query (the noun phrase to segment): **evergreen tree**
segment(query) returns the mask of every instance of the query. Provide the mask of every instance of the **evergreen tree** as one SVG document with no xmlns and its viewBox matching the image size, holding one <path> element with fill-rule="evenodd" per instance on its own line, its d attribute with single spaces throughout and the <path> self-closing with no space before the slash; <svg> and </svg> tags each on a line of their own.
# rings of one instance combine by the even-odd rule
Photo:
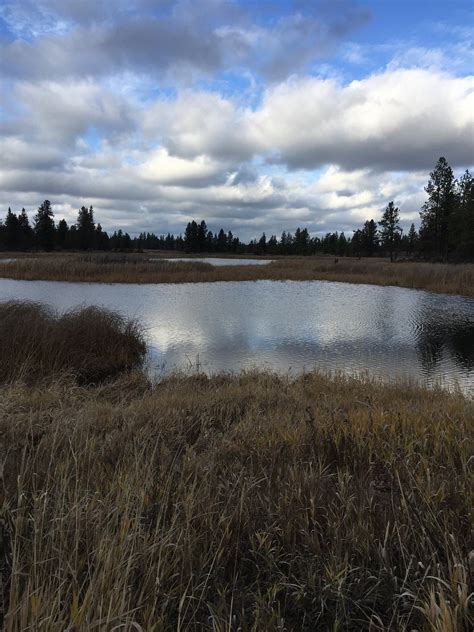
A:
<svg viewBox="0 0 474 632">
<path fill-rule="evenodd" d="M 34 219 L 34 232 L 36 239 L 37 246 L 47 251 L 51 251 L 54 249 L 55 231 L 54 214 L 49 200 L 45 200 L 40 206 Z"/>
<path fill-rule="evenodd" d="M 103 230 L 100 223 L 98 223 L 95 232 L 95 240 L 96 248 L 100 250 L 109 250 L 109 237 L 107 233 Z M 146 244 L 146 237 L 144 240 Z"/>
<path fill-rule="evenodd" d="M 278 243 L 277 238 L 275 235 L 271 235 L 267 243 L 267 251 L 272 254 L 276 254 L 278 251 Z"/>
<path fill-rule="evenodd" d="M 372 219 L 366 221 L 362 230 L 361 237 L 362 243 L 362 247 L 365 254 L 370 257 L 376 252 L 378 245 L 378 235 L 377 226 L 374 220 Z"/>
<path fill-rule="evenodd" d="M 303 255 L 307 254 L 308 250 L 309 240 L 309 234 L 307 228 L 301 229 L 298 227 L 295 232 L 294 241 L 294 249 L 296 254 Z"/>
<path fill-rule="evenodd" d="M 77 222 L 77 228 L 79 240 L 79 246 L 82 250 L 93 249 L 95 245 L 94 242 L 95 230 L 94 215 L 92 205 L 88 210 L 86 207 L 82 206 L 78 213 Z"/>
<path fill-rule="evenodd" d="M 24 207 L 21 212 L 18 216 L 18 222 L 20 234 L 20 248 L 24 250 L 28 250 L 32 247 L 33 239 L 33 232 L 27 213 Z"/>
<path fill-rule="evenodd" d="M 203 219 L 197 228 L 197 246 L 198 252 L 203 252 L 206 250 L 207 240 L 207 227 L 206 223 Z"/>
<path fill-rule="evenodd" d="M 379 224 L 381 227 L 380 235 L 383 246 L 385 248 L 389 251 L 391 263 L 393 260 L 393 256 L 395 244 L 397 243 L 397 237 L 400 237 L 401 228 L 399 224 L 399 209 L 394 204 L 392 200 L 388 205 Z"/>
<path fill-rule="evenodd" d="M 17 215 L 12 212 L 10 208 L 9 208 L 6 216 L 4 225 L 5 227 L 5 236 L 6 246 L 8 250 L 18 250 L 20 243 L 20 230 L 19 223 Z"/>
<path fill-rule="evenodd" d="M 425 189 L 429 199 L 423 205 L 420 215 L 422 221 L 420 229 L 420 238 L 424 249 L 427 254 L 448 260 L 450 248 L 449 230 L 452 216 L 456 203 L 455 179 L 451 168 L 444 157 L 440 157 L 433 172 L 430 173 L 430 179 Z"/>
<path fill-rule="evenodd" d="M 409 255 L 413 255 L 417 248 L 418 244 L 418 234 L 415 227 L 414 223 L 412 223 L 409 230 L 407 238 L 407 248 Z"/>
<path fill-rule="evenodd" d="M 217 250 L 222 253 L 226 251 L 227 249 L 227 239 L 226 234 L 222 228 L 221 228 L 217 236 Z"/>
<path fill-rule="evenodd" d="M 263 233 L 258 242 L 257 246 L 257 250 L 258 254 L 262 254 L 266 253 L 267 247 L 267 242 L 265 233 Z"/>
<path fill-rule="evenodd" d="M 67 244 L 68 238 L 69 228 L 67 223 L 65 219 L 61 219 L 58 223 L 56 237 L 57 235 L 57 243 L 60 249 L 65 249 Z"/>
<path fill-rule="evenodd" d="M 458 259 L 470 260 L 474 260 L 474 178 L 467 169 L 466 171 L 457 183 L 456 192 L 457 201 L 455 210 L 451 224 L 452 240 L 456 245 L 456 254 Z"/>
<path fill-rule="evenodd" d="M 186 252 L 197 252 L 198 244 L 198 227 L 197 223 L 193 220 L 193 221 L 188 223 L 186 227 L 184 240 Z"/>
</svg>

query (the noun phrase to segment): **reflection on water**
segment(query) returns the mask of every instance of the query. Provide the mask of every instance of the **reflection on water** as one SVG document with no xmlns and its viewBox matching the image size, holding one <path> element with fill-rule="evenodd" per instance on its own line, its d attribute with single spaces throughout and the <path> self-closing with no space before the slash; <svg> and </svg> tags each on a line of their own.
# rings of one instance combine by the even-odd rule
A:
<svg viewBox="0 0 474 632">
<path fill-rule="evenodd" d="M 223 266 L 253 265 L 264 265 L 273 262 L 269 259 L 247 259 L 217 258 L 212 257 L 204 258 L 185 258 L 178 257 L 176 258 L 165 258 L 166 261 L 196 263 L 207 263 L 218 267 Z M 159 261 L 164 259 L 153 258 L 152 261 Z"/>
<path fill-rule="evenodd" d="M 325 370 L 362 371 L 385 377 L 410 376 L 431 384 L 440 381 L 447 385 L 457 382 L 466 393 L 474 394 L 474 299 L 399 288 L 312 281 L 308 282 L 272 281 L 156 285 L 86 284 L 37 281 L 33 282 L 1 279 L 0 284 L 0 300 L 13 298 L 43 301 L 61 310 L 82 304 L 99 304 L 140 319 L 146 325 L 152 350 L 151 365 L 156 372 L 189 367 L 198 360 L 202 369 L 211 372 L 222 370 L 234 371 L 253 366 L 264 367 L 283 372 L 308 370 L 316 366 Z"/>
</svg>

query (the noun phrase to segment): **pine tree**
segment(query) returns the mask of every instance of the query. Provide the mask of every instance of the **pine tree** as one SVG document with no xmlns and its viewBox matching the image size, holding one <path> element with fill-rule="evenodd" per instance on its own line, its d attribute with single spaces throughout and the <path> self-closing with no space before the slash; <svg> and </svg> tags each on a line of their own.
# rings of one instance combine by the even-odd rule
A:
<svg viewBox="0 0 474 632">
<path fill-rule="evenodd" d="M 467 169 L 457 183 L 456 192 L 457 201 L 451 224 L 451 231 L 453 236 L 453 240 L 456 244 L 456 254 L 459 259 L 470 260 L 474 260 L 474 178 Z"/>
<path fill-rule="evenodd" d="M 206 223 L 203 219 L 197 227 L 197 247 L 199 252 L 203 252 L 206 250 L 207 236 L 207 227 Z"/>
<path fill-rule="evenodd" d="M 20 229 L 17 215 L 12 212 L 9 207 L 5 220 L 5 230 L 6 246 L 8 250 L 17 250 L 20 244 Z"/>
<path fill-rule="evenodd" d="M 378 245 L 378 236 L 377 225 L 373 219 L 365 221 L 362 231 L 362 246 L 365 253 L 369 256 L 373 256 L 377 249 Z"/>
<path fill-rule="evenodd" d="M 343 256 L 346 254 L 347 248 L 347 240 L 343 231 L 339 236 L 339 238 L 337 248 L 337 253 L 339 256 Z"/>
<path fill-rule="evenodd" d="M 424 204 L 420 213 L 422 223 L 420 229 L 420 236 L 425 252 L 430 255 L 448 260 L 451 246 L 449 232 L 452 216 L 456 203 L 455 179 L 451 168 L 444 157 L 440 157 L 434 170 L 430 175 L 430 179 L 425 189 L 428 199 Z"/>
<path fill-rule="evenodd" d="M 186 227 L 184 240 L 186 252 L 197 252 L 198 246 L 198 228 L 197 224 L 194 220 L 188 223 Z"/>
<path fill-rule="evenodd" d="M 266 253 L 267 247 L 266 233 L 262 233 L 262 235 L 259 240 L 257 246 L 257 250 L 258 254 L 262 254 Z"/>
<path fill-rule="evenodd" d="M 394 204 L 392 200 L 386 208 L 381 220 L 378 224 L 381 228 L 380 234 L 383 246 L 389 251 L 391 263 L 393 260 L 393 256 L 395 244 L 397 243 L 397 236 L 399 236 L 401 232 L 401 228 L 399 224 L 399 209 Z"/>
<path fill-rule="evenodd" d="M 20 234 L 20 248 L 24 250 L 28 250 L 32 247 L 33 237 L 33 231 L 29 222 L 29 218 L 24 207 L 21 212 L 18 216 L 18 222 Z"/>
<path fill-rule="evenodd" d="M 58 245 L 61 249 L 65 249 L 68 239 L 69 228 L 67 223 L 65 219 L 61 219 L 58 224 L 57 231 L 57 241 Z"/>
<path fill-rule="evenodd" d="M 34 231 L 38 247 L 51 252 L 54 248 L 55 231 L 54 214 L 49 200 L 45 200 L 40 206 L 34 219 Z"/>
<path fill-rule="evenodd" d="M 98 223 L 95 232 L 95 240 L 96 248 L 100 250 L 109 250 L 109 237 L 107 233 L 103 230 L 100 223 Z M 144 233 L 144 240 L 146 243 L 146 238 Z"/>
<path fill-rule="evenodd" d="M 94 217 L 92 205 L 88 210 L 86 207 L 82 206 L 78 212 L 77 223 L 77 228 L 79 239 L 79 246 L 82 250 L 93 249 L 95 245 L 94 243 L 95 229 Z"/>
<path fill-rule="evenodd" d="M 221 228 L 217 236 L 217 248 L 218 252 L 225 252 L 227 249 L 227 239 L 226 234 L 222 228 Z"/>
<path fill-rule="evenodd" d="M 409 230 L 407 238 L 408 253 L 412 256 L 417 248 L 418 240 L 418 234 L 415 227 L 414 223 L 412 223 Z"/>
</svg>

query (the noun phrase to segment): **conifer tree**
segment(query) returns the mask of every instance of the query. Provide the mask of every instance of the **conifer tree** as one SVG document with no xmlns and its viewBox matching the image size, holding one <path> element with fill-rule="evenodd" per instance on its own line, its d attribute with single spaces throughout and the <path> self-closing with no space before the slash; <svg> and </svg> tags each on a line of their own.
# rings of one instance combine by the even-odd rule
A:
<svg viewBox="0 0 474 632">
<path fill-rule="evenodd" d="M 392 200 L 387 206 L 380 222 L 378 222 L 381 227 L 380 236 L 381 236 L 382 244 L 389 252 L 391 263 L 393 260 L 393 256 L 395 245 L 401 232 L 401 228 L 399 224 L 399 209 L 394 204 Z"/>
<path fill-rule="evenodd" d="M 22 211 L 18 215 L 18 223 L 20 235 L 20 248 L 24 250 L 28 250 L 32 247 L 33 235 L 33 231 L 27 214 L 25 208 L 22 208 Z"/>
<path fill-rule="evenodd" d="M 20 244 L 20 229 L 17 215 L 12 212 L 10 207 L 8 210 L 5 220 L 5 232 L 6 246 L 8 250 L 17 250 Z"/>
<path fill-rule="evenodd" d="M 410 253 L 412 256 L 417 248 L 418 242 L 418 234 L 415 227 L 414 223 L 412 223 L 409 230 L 407 238 L 407 243 L 409 255 Z"/>
<path fill-rule="evenodd" d="M 45 200 L 40 206 L 34 219 L 34 231 L 38 247 L 48 251 L 54 250 L 55 229 L 54 214 L 49 200 Z"/>
<path fill-rule="evenodd" d="M 448 260 L 450 248 L 449 232 L 451 221 L 451 217 L 455 209 L 456 202 L 455 179 L 451 168 L 444 157 L 440 157 L 433 172 L 430 173 L 430 179 L 425 189 L 428 199 L 424 204 L 420 213 L 421 221 L 420 236 L 425 252 L 430 255 Z"/>
<path fill-rule="evenodd" d="M 362 244 L 363 248 L 366 255 L 371 256 L 375 253 L 378 246 L 378 235 L 377 226 L 374 220 L 372 219 L 366 221 L 362 230 L 362 236 L 361 234 Z"/>
<path fill-rule="evenodd" d="M 93 249 L 94 245 L 95 226 L 94 219 L 93 208 L 91 205 L 89 209 L 83 206 L 78 212 L 77 224 L 77 228 L 79 240 L 79 246 L 82 250 Z"/>
<path fill-rule="evenodd" d="M 457 183 L 456 190 L 457 201 L 450 228 L 452 235 L 452 240 L 456 245 L 456 254 L 458 259 L 470 260 L 474 260 L 474 178 L 467 169 Z"/>
<path fill-rule="evenodd" d="M 61 219 L 58 223 L 57 232 L 57 241 L 58 245 L 62 250 L 66 247 L 68 239 L 69 228 L 67 223 L 65 219 Z"/>
</svg>

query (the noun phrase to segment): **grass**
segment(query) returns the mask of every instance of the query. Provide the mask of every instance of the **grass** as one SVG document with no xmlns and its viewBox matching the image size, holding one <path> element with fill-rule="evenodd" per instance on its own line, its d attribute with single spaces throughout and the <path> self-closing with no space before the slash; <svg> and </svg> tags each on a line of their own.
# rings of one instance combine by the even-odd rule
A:
<svg viewBox="0 0 474 632">
<path fill-rule="evenodd" d="M 140 371 L 130 371 L 93 385 L 79 385 L 70 373 L 59 372 L 37 381 L 9 380 L 0 385 L 0 555 L 0 614 L 5 632 L 117 630 L 207 630 L 235 632 L 341 630 L 456 632 L 472 626 L 472 511 L 474 495 L 472 468 L 474 403 L 458 393 L 425 390 L 411 383 L 384 384 L 375 380 L 309 373 L 296 379 L 258 372 L 208 377 L 176 375 L 153 385 Z"/>
<path fill-rule="evenodd" d="M 144 339 L 138 323 L 126 320 L 116 313 L 94 307 L 86 307 L 70 311 L 62 315 L 56 314 L 43 305 L 34 303 L 11 301 L 0 304 L 0 382 L 22 379 L 29 382 L 60 373 L 68 373 L 81 383 L 95 382 L 120 373 L 139 364 L 143 358 L 146 350 Z"/>
<path fill-rule="evenodd" d="M 268 265 L 258 266 L 245 265 L 241 266 L 215 267 L 206 263 L 192 263 L 168 261 L 146 255 L 62 255 L 54 254 L 36 259 L 20 258 L 16 262 L 0 266 L 0 276 L 15 279 L 118 283 L 169 283 L 198 282 L 272 280 L 323 280 L 400 286 L 470 296 L 474 296 L 474 264 L 450 264 L 402 261 L 391 263 L 385 259 L 363 259 L 323 257 L 288 257 L 276 259 Z"/>
</svg>

